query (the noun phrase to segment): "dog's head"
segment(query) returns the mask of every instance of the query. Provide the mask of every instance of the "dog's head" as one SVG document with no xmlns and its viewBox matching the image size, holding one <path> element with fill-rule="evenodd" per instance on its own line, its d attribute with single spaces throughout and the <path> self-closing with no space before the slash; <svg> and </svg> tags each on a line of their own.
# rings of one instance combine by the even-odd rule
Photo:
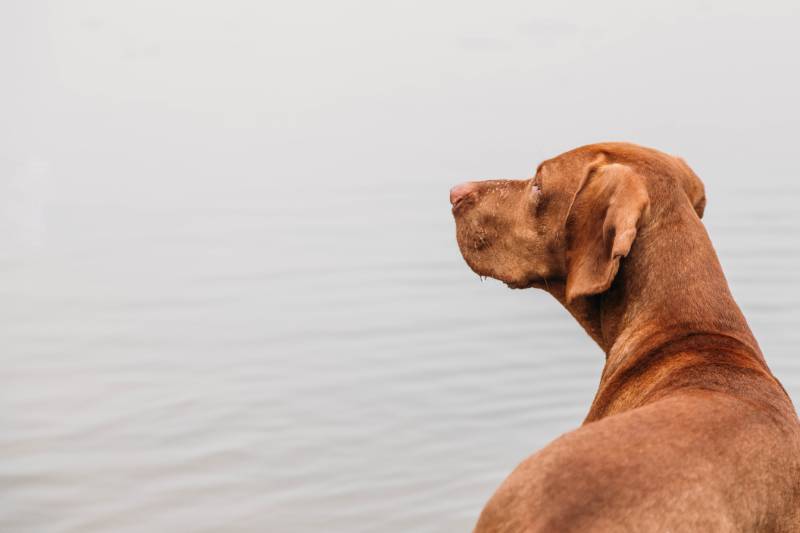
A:
<svg viewBox="0 0 800 533">
<path fill-rule="evenodd" d="M 453 188 L 450 197 L 456 224 L 459 248 L 468 265 L 479 275 L 495 278 L 514 288 L 545 286 L 551 282 L 565 284 L 565 301 L 601 293 L 609 288 L 619 268 L 621 259 L 629 254 L 639 231 L 644 224 L 668 223 L 677 210 L 689 210 L 701 217 L 705 206 L 704 185 L 683 160 L 654 150 L 624 143 L 587 145 L 541 163 L 533 178 L 522 180 L 493 180 L 464 183 Z"/>
</svg>

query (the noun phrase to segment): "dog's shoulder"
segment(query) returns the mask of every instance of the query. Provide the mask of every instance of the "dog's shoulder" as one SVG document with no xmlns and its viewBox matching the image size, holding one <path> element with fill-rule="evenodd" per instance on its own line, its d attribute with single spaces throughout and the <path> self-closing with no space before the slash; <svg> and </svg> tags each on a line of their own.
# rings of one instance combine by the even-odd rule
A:
<svg viewBox="0 0 800 533">
<path fill-rule="evenodd" d="M 760 463 L 783 459 L 763 457 L 761 440 L 774 440 L 777 428 L 771 421 L 734 398 L 712 395 L 690 395 L 659 401 L 645 407 L 587 424 L 562 436 L 521 463 L 506 479 L 486 506 L 476 528 L 476 532 L 665 530 L 670 525 L 675 530 L 734 530 L 756 515 L 742 511 L 751 509 L 755 498 L 759 500 L 757 508 L 769 508 L 769 490 L 792 490 L 790 477 L 800 472 L 797 462 L 785 457 L 786 487 L 767 487 L 759 472 L 768 466 Z"/>
</svg>

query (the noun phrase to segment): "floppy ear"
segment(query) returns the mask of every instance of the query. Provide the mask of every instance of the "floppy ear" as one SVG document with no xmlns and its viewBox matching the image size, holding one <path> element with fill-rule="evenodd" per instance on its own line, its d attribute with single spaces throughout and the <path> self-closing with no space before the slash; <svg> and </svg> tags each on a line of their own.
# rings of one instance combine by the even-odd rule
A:
<svg viewBox="0 0 800 533">
<path fill-rule="evenodd" d="M 607 290 L 613 282 L 619 268 L 621 258 L 627 256 L 635 239 L 640 221 L 649 208 L 649 197 L 642 177 L 624 164 L 593 164 L 587 173 L 574 196 L 566 221 L 567 248 L 566 261 L 567 272 L 566 285 L 566 299 L 569 304 L 577 298 L 598 294 Z"/>
</svg>

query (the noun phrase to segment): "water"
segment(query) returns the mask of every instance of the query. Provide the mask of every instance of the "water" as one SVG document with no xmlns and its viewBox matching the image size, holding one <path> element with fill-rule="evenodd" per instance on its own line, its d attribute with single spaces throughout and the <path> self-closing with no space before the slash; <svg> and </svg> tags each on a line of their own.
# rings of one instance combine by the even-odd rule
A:
<svg viewBox="0 0 800 533">
<path fill-rule="evenodd" d="M 447 197 L 448 188 L 464 178 L 526 176 L 540 160 L 587 141 L 631 139 L 683 155 L 708 185 L 706 223 L 732 287 L 774 371 L 796 401 L 800 400 L 800 284 L 800 189 L 792 136 L 799 122 L 794 71 L 770 59 L 793 35 L 797 17 L 777 5 L 763 11 L 767 26 L 759 44 L 738 44 L 749 14 L 675 7 L 657 24 L 647 13 L 627 12 L 628 22 L 650 22 L 645 36 L 604 12 L 543 12 L 544 7 L 496 11 L 467 8 L 454 20 L 443 6 L 419 20 L 415 11 L 386 13 L 362 4 L 328 28 L 324 12 L 308 15 L 327 45 L 275 52 L 256 4 L 220 14 L 207 6 L 194 13 L 118 12 L 88 1 L 66 11 L 56 6 L 19 9 L 14 24 L 30 65 L 13 90 L 22 104 L 8 111 L 20 129 L 3 131 L 0 254 L 0 532 L 315 531 L 468 531 L 493 490 L 519 461 L 583 419 L 596 389 L 604 356 L 566 312 L 544 292 L 511 290 L 471 273 L 457 251 Z M 687 77 L 717 65 L 688 90 L 655 67 L 612 54 L 631 47 L 657 55 L 678 24 L 685 39 L 665 62 Z M 613 80 L 600 77 L 589 94 L 579 81 L 596 75 L 599 57 L 608 55 L 620 74 Z M 756 69 L 770 80 L 769 101 L 755 97 L 747 69 Z M 279 38 L 299 46 L 294 34 L 303 15 L 283 6 L 290 21 Z M 706 43 L 702 24 L 714 23 L 719 41 Z M 712 62 L 726 53 L 740 53 L 736 64 Z M 250 69 L 269 48 L 268 69 Z M 415 27 L 415 40 L 390 33 Z M 507 36 L 493 44 L 475 33 Z"/>
<path fill-rule="evenodd" d="M 391 194 L 324 191 L 302 210 L 218 209 L 140 209 L 65 207 L 48 215 L 54 234 L 49 245 L 2 264 L 3 325 L 2 494 L 2 531 L 314 531 L 439 531 L 468 529 L 494 487 L 520 459 L 582 420 L 597 383 L 603 357 L 569 316 L 543 293 L 511 290 L 470 273 L 457 253 L 444 185 L 417 183 Z M 791 208 L 795 198 L 782 187 L 755 192 L 717 187 L 706 220 L 734 289 L 775 371 L 794 398 L 800 398 L 798 289 L 800 221 Z"/>
</svg>

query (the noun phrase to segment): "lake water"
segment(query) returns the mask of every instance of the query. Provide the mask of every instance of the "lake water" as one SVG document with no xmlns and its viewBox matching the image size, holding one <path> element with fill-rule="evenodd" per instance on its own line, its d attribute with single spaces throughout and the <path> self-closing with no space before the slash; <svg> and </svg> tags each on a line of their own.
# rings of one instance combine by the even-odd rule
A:
<svg viewBox="0 0 800 533">
<path fill-rule="evenodd" d="M 2 262 L 3 325 L 0 493 L 0 528 L 4 531 L 467 531 L 496 485 L 521 459 L 582 420 L 596 387 L 603 356 L 573 320 L 545 293 L 509 290 L 493 280 L 481 281 L 463 263 L 455 244 L 445 182 L 409 182 L 392 187 L 319 190 L 298 206 L 270 205 L 270 209 L 231 206 L 224 208 L 111 208 L 63 205 L 47 213 L 48 243 Z M 732 286 L 774 370 L 795 399 L 800 398 L 798 275 L 800 271 L 800 219 L 792 206 L 800 194 L 796 185 L 775 183 L 752 191 L 719 184 L 710 188 L 707 222 Z"/>
<path fill-rule="evenodd" d="M 268 3 L 236 3 L 236 9 L 189 2 L 117 4 L 84 0 L 66 6 L 21 2 L 0 23 L 14 43 L 0 50 L 9 65 L 9 105 L 0 132 L 0 473 L 0 531 L 12 533 L 110 532 L 468 532 L 492 491 L 519 461 L 583 420 L 597 386 L 604 356 L 566 312 L 544 292 L 511 290 L 472 274 L 457 251 L 448 188 L 465 179 L 526 176 L 542 160 L 589 141 L 632 140 L 684 156 L 708 186 L 706 224 L 733 289 L 773 370 L 795 400 L 800 402 L 800 169 L 796 158 L 798 16 L 791 5 L 760 5 L 757 15 L 724 4 L 671 4 L 653 13 L 626 2 L 574 8 L 520 3 L 488 8 L 446 3 L 406 7 L 318 3 L 311 9 L 283 5 L 275 18 Z"/>
</svg>

